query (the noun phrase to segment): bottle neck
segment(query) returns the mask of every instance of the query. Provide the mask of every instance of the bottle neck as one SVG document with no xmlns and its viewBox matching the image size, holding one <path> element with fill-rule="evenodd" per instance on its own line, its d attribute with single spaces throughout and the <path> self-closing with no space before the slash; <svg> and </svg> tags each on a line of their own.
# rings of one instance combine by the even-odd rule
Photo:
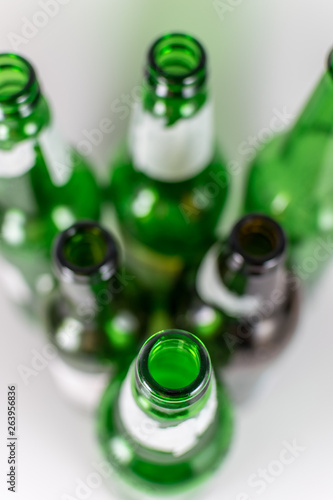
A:
<svg viewBox="0 0 333 500">
<path fill-rule="evenodd" d="M 287 137 L 287 141 L 288 145 L 293 139 L 303 133 L 315 131 L 322 134 L 331 135 L 333 131 L 333 66 L 332 68 L 333 53 L 331 53 L 328 60 L 328 67 L 318 84 L 294 126 Z"/>
<path fill-rule="evenodd" d="M 0 119 L 11 118 L 25 118 L 32 114 L 35 109 L 41 95 L 40 87 L 34 70 L 30 63 L 20 56 L 13 54 L 0 54 Z"/>
<path fill-rule="evenodd" d="M 0 54 L 0 177 L 6 179 L 21 177 L 29 172 L 37 163 L 37 151 L 43 155 L 47 166 L 50 170 L 50 175 L 55 184 L 64 184 L 70 175 L 71 170 L 64 168 L 70 165 L 63 143 L 56 136 L 53 130 L 49 130 L 51 119 L 48 105 L 41 92 L 39 83 L 33 68 L 30 63 L 23 58 L 14 54 Z M 65 167 L 59 170 L 59 164 Z M 40 166 L 45 162 L 39 162 Z"/>
<path fill-rule="evenodd" d="M 26 138 L 33 137 L 50 120 L 48 107 L 42 94 L 36 74 L 31 64 L 23 58 L 14 54 L 0 54 L 0 123 L 1 127 L 0 142 L 1 149 L 8 149 L 12 141 L 17 142 Z"/>
<path fill-rule="evenodd" d="M 177 330 L 169 330 L 155 335 L 148 340 L 141 350 L 137 359 L 132 365 L 122 386 L 119 402 L 120 415 L 127 430 L 134 439 L 147 448 L 179 455 L 185 453 L 194 446 L 199 438 L 213 422 L 216 414 L 217 403 L 215 377 L 212 373 L 208 354 L 202 343 L 195 337 L 189 333 Z"/>
<path fill-rule="evenodd" d="M 235 226 L 230 236 L 226 242 L 214 246 L 207 254 L 199 270 L 197 277 L 197 289 L 200 296 L 207 302 L 216 306 L 230 316 L 243 317 L 256 313 L 269 300 L 273 305 L 280 306 L 285 297 L 286 285 L 285 251 L 286 245 L 285 236 L 280 226 L 270 218 L 257 214 L 250 214 L 239 221 Z"/>
<path fill-rule="evenodd" d="M 206 56 L 203 48 L 196 40 L 189 36 L 180 34 L 170 34 L 159 39 L 150 49 L 145 73 L 146 78 L 142 93 L 142 100 L 134 107 L 130 129 L 129 146 L 135 168 L 158 180 L 169 182 L 181 181 L 192 177 L 204 169 L 212 161 L 213 151 L 213 115 L 206 85 Z"/>
<path fill-rule="evenodd" d="M 114 295 L 112 291 L 112 278 L 108 280 L 95 283 L 96 284 L 90 283 L 68 282 L 60 279 L 60 289 L 62 297 L 69 303 L 77 316 L 83 320 L 90 320 L 103 313 L 104 310 L 109 307 Z"/>
<path fill-rule="evenodd" d="M 55 270 L 59 280 L 62 296 L 68 301 L 82 319 L 90 319 L 110 305 L 113 295 L 119 291 L 116 276 L 118 265 L 118 253 L 116 243 L 109 233 L 96 223 L 88 221 L 84 221 L 75 224 L 67 230 L 60 234 L 55 243 L 54 252 L 54 262 Z"/>
</svg>

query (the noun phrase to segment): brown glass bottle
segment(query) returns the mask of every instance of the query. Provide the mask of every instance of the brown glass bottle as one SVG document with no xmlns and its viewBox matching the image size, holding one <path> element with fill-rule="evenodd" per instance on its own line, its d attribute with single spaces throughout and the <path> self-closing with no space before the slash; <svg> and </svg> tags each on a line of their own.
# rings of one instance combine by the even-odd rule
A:
<svg viewBox="0 0 333 500">
<path fill-rule="evenodd" d="M 171 309 L 177 328 L 187 328 L 205 342 L 217 371 L 222 374 L 230 388 L 235 399 L 240 400 L 246 398 L 258 377 L 272 362 L 288 343 L 295 329 L 299 313 L 300 293 L 299 282 L 286 267 L 285 263 L 287 242 L 285 235 L 279 224 L 269 217 L 259 214 L 251 214 L 242 218 L 233 228 L 227 240 L 215 244 L 206 255 L 197 272 L 186 273 L 178 284 L 173 295 Z"/>
</svg>

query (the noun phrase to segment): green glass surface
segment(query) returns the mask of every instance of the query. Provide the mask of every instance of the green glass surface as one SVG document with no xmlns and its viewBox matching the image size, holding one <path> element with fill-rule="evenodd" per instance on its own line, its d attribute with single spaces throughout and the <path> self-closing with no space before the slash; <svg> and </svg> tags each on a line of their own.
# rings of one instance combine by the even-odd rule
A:
<svg viewBox="0 0 333 500">
<path fill-rule="evenodd" d="M 59 289 L 50 296 L 46 310 L 47 331 L 62 357 L 73 366 L 86 371 L 100 370 L 103 365 L 110 365 L 118 370 L 126 369 L 140 348 L 147 328 L 149 306 L 144 290 L 138 289 L 133 276 L 126 273 L 122 267 L 118 265 L 118 255 L 117 244 L 110 234 L 95 222 L 84 221 L 77 223 L 59 236 L 56 243 L 54 253 L 54 264 L 60 284 Z"/>
<path fill-rule="evenodd" d="M 2 176 L 0 167 L 0 212 L 1 254 L 19 269 L 34 295 L 38 295 L 36 288 L 37 278 L 46 273 L 50 273 L 50 250 L 53 239 L 58 232 L 65 229 L 80 218 L 98 219 L 100 211 L 100 193 L 94 177 L 84 158 L 71 148 L 66 147 L 67 157 L 66 164 L 57 164 L 58 174 L 64 173 L 66 178 L 62 185 L 56 183 L 50 173 L 51 168 L 41 146 L 41 138 L 49 129 L 52 123 L 49 107 L 41 92 L 34 70 L 26 60 L 14 54 L 0 54 L 0 125 L 1 129 L 0 154 L 11 154 L 18 148 L 31 143 L 34 157 L 31 168 L 18 175 Z"/>
<path fill-rule="evenodd" d="M 290 131 L 276 137 L 260 152 L 252 164 L 249 172 L 245 204 L 246 213 L 255 211 L 268 214 L 279 221 L 288 235 L 293 263 L 303 265 L 307 258 L 313 258 L 319 245 L 318 238 L 323 236 L 325 241 L 327 237 L 333 234 L 333 91 L 332 56 L 330 56 L 328 69 L 318 84 L 305 108 Z M 330 258 L 328 253 L 326 261 Z"/>
<path fill-rule="evenodd" d="M 147 443 L 136 440 L 134 435 L 123 426 L 119 401 L 123 381 L 121 376 L 112 382 L 103 396 L 98 415 L 98 434 L 101 446 L 106 458 L 111 464 L 119 479 L 130 486 L 137 493 L 142 490 L 154 495 L 171 494 L 191 489 L 199 485 L 219 467 L 229 447 L 232 436 L 232 411 L 228 396 L 221 385 L 217 384 L 217 408 L 210 421 L 194 441 L 193 446 L 181 453 L 163 450 L 155 441 L 153 448 Z M 148 432 L 152 421 L 152 428 L 157 425 L 166 435 L 180 425 L 183 430 L 178 445 L 184 436 L 188 438 L 201 411 L 205 409 L 211 396 L 215 382 L 209 356 L 203 344 L 190 333 L 178 330 L 167 330 L 154 335 L 143 346 L 128 375 L 132 381 L 132 396 L 146 418 Z"/>
<path fill-rule="evenodd" d="M 104 238 L 102 237 L 98 226 L 94 227 L 90 225 L 89 230 L 79 231 L 64 242 L 63 252 L 66 259 L 70 264 L 83 268 L 88 268 L 92 266 L 98 265 L 104 260 L 107 250 L 107 244 Z"/>
<path fill-rule="evenodd" d="M 128 151 L 120 151 L 113 163 L 111 183 L 109 196 L 114 204 L 122 229 L 129 256 L 129 263 L 150 286 L 161 287 L 168 286 L 170 276 L 177 276 L 186 262 L 197 263 L 213 241 L 217 224 L 225 203 L 228 189 L 228 178 L 224 161 L 220 154 L 213 147 L 211 160 L 200 172 L 185 180 L 168 182 L 154 178 L 139 170 L 135 165 Z M 159 119 L 164 119 L 166 129 L 182 121 L 190 120 L 207 104 L 209 97 L 206 83 L 207 73 L 205 52 L 196 40 L 186 35 L 169 34 L 164 36 L 153 45 L 148 54 L 148 60 L 142 94 L 142 105 L 144 110 Z"/>
<path fill-rule="evenodd" d="M 179 389 L 189 385 L 199 375 L 199 363 L 198 350 L 196 346 L 188 346 L 177 339 L 164 340 L 153 347 L 148 359 L 148 367 L 149 371 L 158 384 L 173 389 Z"/>
</svg>

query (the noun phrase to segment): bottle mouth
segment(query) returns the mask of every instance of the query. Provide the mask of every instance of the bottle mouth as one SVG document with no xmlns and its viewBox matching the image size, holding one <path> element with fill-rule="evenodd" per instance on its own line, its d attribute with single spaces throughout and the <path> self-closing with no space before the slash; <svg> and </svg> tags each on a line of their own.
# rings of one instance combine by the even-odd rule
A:
<svg viewBox="0 0 333 500">
<path fill-rule="evenodd" d="M 33 106 L 40 95 L 40 90 L 34 69 L 28 61 L 19 55 L 6 53 L 0 54 L 0 114 L 5 115 L 19 112 L 24 117 L 29 115 L 32 111 Z"/>
<path fill-rule="evenodd" d="M 154 335 L 145 343 L 139 354 L 136 366 L 136 381 L 142 394 L 158 408 L 169 408 L 177 409 L 186 407 L 201 399 L 208 389 L 211 376 L 211 364 L 208 352 L 202 342 L 191 333 L 180 330 L 165 330 Z"/>
<path fill-rule="evenodd" d="M 192 97 L 204 83 L 206 79 L 206 54 L 202 45 L 192 36 L 180 33 L 169 33 L 161 37 L 153 44 L 148 53 L 147 69 L 146 71 L 149 81 L 155 89 L 155 91 L 160 97 L 173 96 Z"/>
<path fill-rule="evenodd" d="M 284 257 L 286 246 L 286 237 L 280 225 L 272 219 L 264 215 L 258 214 L 249 214 L 241 219 L 234 227 L 229 240 L 229 244 L 233 252 L 242 257 L 246 264 L 266 268 L 264 269 L 275 267 L 278 262 Z"/>
<path fill-rule="evenodd" d="M 92 276 L 96 276 L 100 279 L 104 281 L 110 278 L 116 271 L 118 263 L 118 252 L 116 243 L 112 236 L 103 228 L 97 223 L 90 221 L 80 221 L 72 226 L 57 237 L 54 247 L 54 261 L 56 268 L 62 279 L 69 281 L 86 281 L 90 280 Z"/>
</svg>

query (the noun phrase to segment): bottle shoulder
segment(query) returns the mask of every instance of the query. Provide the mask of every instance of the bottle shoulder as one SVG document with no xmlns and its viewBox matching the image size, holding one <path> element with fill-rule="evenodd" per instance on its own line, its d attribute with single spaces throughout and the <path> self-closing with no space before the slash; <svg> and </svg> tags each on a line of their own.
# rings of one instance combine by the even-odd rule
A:
<svg viewBox="0 0 333 500">
<path fill-rule="evenodd" d="M 226 186 L 228 182 L 228 174 L 225 160 L 217 146 L 214 149 L 211 160 L 201 171 L 189 178 L 184 180 L 164 181 L 153 177 L 143 172 L 136 167 L 130 154 L 126 147 L 122 146 L 116 154 L 111 166 L 111 187 L 113 184 L 117 185 L 124 180 L 135 184 L 139 182 L 149 186 L 153 186 L 158 189 L 163 189 L 171 191 L 178 190 L 185 190 L 197 185 L 210 179 L 214 180 L 214 175 L 217 176 L 216 180 L 220 180 L 220 184 Z"/>
<path fill-rule="evenodd" d="M 147 318 L 129 304 L 122 301 L 113 301 L 108 304 L 90 303 L 76 306 L 64 298 L 59 292 L 55 292 L 49 299 L 45 309 L 45 318 L 48 335 L 51 341 L 57 348 L 60 354 L 70 362 L 87 362 L 95 365 L 110 364 L 118 365 L 122 363 L 127 366 L 136 353 L 142 341 L 146 328 Z"/>
<path fill-rule="evenodd" d="M 110 384 L 103 397 L 98 416 L 98 433 L 101 446 L 107 459 L 115 469 L 122 480 L 132 485 L 132 487 L 151 492 L 170 493 L 187 489 L 203 481 L 219 466 L 225 455 L 231 442 L 233 425 L 233 416 L 230 402 L 224 388 L 218 384 L 217 397 L 218 402 L 215 416 L 210 425 L 203 434 L 198 435 L 193 446 L 184 453 L 176 456 L 171 452 L 157 451 L 141 444 L 127 431 L 121 418 L 119 410 L 119 398 L 123 377 L 119 377 Z M 183 422 L 183 434 L 185 441 L 193 431 L 191 421 Z M 122 443 L 127 452 L 127 462 L 121 460 L 117 449 L 118 443 Z M 150 425 L 147 419 L 146 426 L 144 422 L 141 430 L 143 434 L 154 432 L 154 424 Z M 163 432 L 168 433 L 167 425 Z"/>
<path fill-rule="evenodd" d="M 190 331 L 204 342 L 209 351 L 214 365 L 220 367 L 232 363 L 237 363 L 240 358 L 245 363 L 256 363 L 259 359 L 275 357 L 293 337 L 300 313 L 301 290 L 299 281 L 292 272 L 286 271 L 284 275 L 286 284 L 283 293 L 273 291 L 272 295 L 257 303 L 253 311 L 241 312 L 243 306 L 250 306 L 252 303 L 244 303 L 243 296 L 228 295 L 228 290 L 223 291 L 219 288 L 214 289 L 212 285 L 212 279 L 209 279 L 209 292 L 206 296 L 207 291 L 198 278 L 199 273 L 192 270 L 182 275 L 175 289 L 171 302 L 171 309 L 176 327 Z"/>
<path fill-rule="evenodd" d="M 34 139 L 27 139 L 9 151 L 0 151 L 0 179 L 1 212 L 5 213 L 18 215 L 8 217 L 12 224 L 20 219 L 20 225 L 26 227 L 31 237 L 38 234 L 40 242 L 45 238 L 39 234 L 52 229 L 51 239 L 68 223 L 69 226 L 74 220 L 82 218 L 98 219 L 100 211 L 100 190 L 96 180 L 86 161 L 65 144 L 53 128 L 48 127 L 41 134 Z"/>
<path fill-rule="evenodd" d="M 292 242 L 325 231 L 326 222 L 333 214 L 333 208 L 332 199 L 333 187 L 331 182 L 333 161 L 330 161 L 333 142 L 332 137 L 324 131 L 318 130 L 305 130 L 286 142 L 287 134 L 279 136 L 269 143 L 258 155 L 249 169 L 245 205 L 246 212 L 263 212 L 275 218 L 282 224 Z"/>
<path fill-rule="evenodd" d="M 293 339 L 296 331 L 300 313 L 302 292 L 299 281 L 293 273 L 288 273 L 288 287 L 284 297 L 274 302 L 273 298 L 264 301 L 258 311 L 252 316 L 245 318 L 230 318 L 228 324 L 228 331 L 232 342 L 234 346 L 234 352 L 231 360 L 232 364 L 253 365 L 276 358 Z"/>
<path fill-rule="evenodd" d="M 36 139 L 51 123 L 51 112 L 47 100 L 41 95 L 34 109 L 27 117 L 16 115 L 1 120 L 1 126 L 3 131 L 0 143 L 0 150 L 8 150 L 12 148 L 17 144 L 23 141 Z"/>
<path fill-rule="evenodd" d="M 151 178 L 141 172 L 136 171 L 130 161 L 116 166 L 112 176 L 109 196 L 115 207 L 125 235 L 135 239 L 157 252 L 168 255 L 185 255 L 190 258 L 197 248 L 200 256 L 213 241 L 216 227 L 227 198 L 228 188 L 227 172 L 218 160 L 212 162 L 205 170 L 192 179 L 176 183 L 162 182 Z"/>
</svg>

